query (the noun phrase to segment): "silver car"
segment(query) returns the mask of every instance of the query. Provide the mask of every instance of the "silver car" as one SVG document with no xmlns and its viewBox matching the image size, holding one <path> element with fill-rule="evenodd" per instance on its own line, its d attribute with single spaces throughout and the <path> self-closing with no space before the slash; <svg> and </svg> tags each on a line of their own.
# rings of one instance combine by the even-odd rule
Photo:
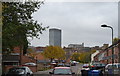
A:
<svg viewBox="0 0 120 76">
<path fill-rule="evenodd" d="M 107 64 L 105 68 L 105 74 L 110 74 L 108 75 L 113 74 L 117 74 L 115 75 L 119 74 L 120 68 L 120 63 L 116 63 L 112 64 Z"/>
<path fill-rule="evenodd" d="M 72 72 L 72 71 L 70 67 L 55 67 L 52 72 L 50 72 L 48 73 L 52 75 L 50 76 L 72 76 L 76 73 Z"/>
<path fill-rule="evenodd" d="M 19 67 L 14 67 L 9 69 L 8 72 L 7 72 L 2 76 L 32 76 L 33 74 L 33 72 L 27 67 L 19 66 L 21 67 L 17 66 Z"/>
</svg>

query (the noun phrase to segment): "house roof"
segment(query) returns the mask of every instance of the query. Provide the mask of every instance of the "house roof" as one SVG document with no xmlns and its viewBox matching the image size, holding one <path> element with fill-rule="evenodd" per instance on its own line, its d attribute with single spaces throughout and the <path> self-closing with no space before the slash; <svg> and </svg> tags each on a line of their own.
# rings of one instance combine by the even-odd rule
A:
<svg viewBox="0 0 120 76">
<path fill-rule="evenodd" d="M 2 61 L 5 62 L 19 62 L 20 58 L 19 59 L 19 55 L 3 55 L 2 57 Z"/>
<path fill-rule="evenodd" d="M 37 63 L 49 63 L 51 61 L 47 60 L 38 60 Z"/>
</svg>

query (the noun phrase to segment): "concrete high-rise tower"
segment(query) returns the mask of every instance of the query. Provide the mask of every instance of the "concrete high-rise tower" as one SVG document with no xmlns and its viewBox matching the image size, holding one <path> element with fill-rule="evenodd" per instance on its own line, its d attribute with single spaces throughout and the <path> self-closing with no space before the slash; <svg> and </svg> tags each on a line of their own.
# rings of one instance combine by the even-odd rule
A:
<svg viewBox="0 0 120 76">
<path fill-rule="evenodd" d="M 61 30 L 60 29 L 52 28 L 50 29 L 49 30 L 49 45 L 56 46 L 60 46 L 61 48 Z"/>
<path fill-rule="evenodd" d="M 120 40 L 120 0 L 118 3 L 118 37 Z"/>
</svg>

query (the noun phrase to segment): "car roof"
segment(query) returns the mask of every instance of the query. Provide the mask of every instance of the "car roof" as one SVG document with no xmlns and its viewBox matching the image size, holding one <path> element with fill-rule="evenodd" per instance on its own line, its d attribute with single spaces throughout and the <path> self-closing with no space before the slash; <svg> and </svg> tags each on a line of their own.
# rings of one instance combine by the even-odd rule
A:
<svg viewBox="0 0 120 76">
<path fill-rule="evenodd" d="M 26 66 L 15 66 L 17 67 L 12 67 L 15 68 L 29 68 Z"/>
<path fill-rule="evenodd" d="M 85 64 L 82 66 L 89 66 L 89 64 Z"/>
<path fill-rule="evenodd" d="M 113 65 L 115 64 L 120 64 L 120 63 L 113 63 Z M 112 64 L 106 64 L 108 65 L 112 65 Z"/>
<path fill-rule="evenodd" d="M 55 69 L 70 69 L 70 67 L 55 67 Z"/>
<path fill-rule="evenodd" d="M 31 64 L 32 63 L 33 65 L 33 62 L 28 62 Z M 25 64 L 26 64 L 26 63 L 25 62 Z M 35 64 L 35 63 L 34 62 L 34 64 Z"/>
</svg>

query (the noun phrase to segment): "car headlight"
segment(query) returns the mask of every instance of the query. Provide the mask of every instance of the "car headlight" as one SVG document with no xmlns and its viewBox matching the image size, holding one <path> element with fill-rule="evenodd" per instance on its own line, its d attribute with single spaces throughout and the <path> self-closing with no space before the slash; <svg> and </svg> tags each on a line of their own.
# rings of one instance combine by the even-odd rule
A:
<svg viewBox="0 0 120 76">
<path fill-rule="evenodd" d="M 24 74 L 24 72 L 20 72 L 19 74 Z"/>
<path fill-rule="evenodd" d="M 88 67 L 86 70 L 90 70 Z"/>
<path fill-rule="evenodd" d="M 108 72 L 107 68 L 105 71 L 106 72 Z"/>
</svg>

